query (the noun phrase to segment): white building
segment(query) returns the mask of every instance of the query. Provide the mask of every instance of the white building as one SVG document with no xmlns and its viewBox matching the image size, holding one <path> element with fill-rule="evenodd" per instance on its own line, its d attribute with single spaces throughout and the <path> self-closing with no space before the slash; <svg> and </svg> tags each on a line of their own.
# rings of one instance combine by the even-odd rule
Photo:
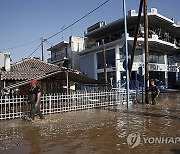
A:
<svg viewBox="0 0 180 154">
<path fill-rule="evenodd" d="M 1 82 L 1 75 L 2 71 L 4 71 L 9 72 L 11 68 L 11 66 L 10 61 L 11 63 L 10 53 L 8 52 L 4 53 L 0 52 L 0 90 L 5 86 L 5 82 Z"/>
<path fill-rule="evenodd" d="M 113 78 L 113 83 L 116 87 L 120 81 L 123 80 L 123 76 L 125 76 L 125 71 L 123 68 L 123 62 L 125 58 L 122 48 L 124 44 L 124 22 L 122 18 L 111 23 L 107 24 L 104 22 L 99 22 L 92 26 L 88 28 L 85 35 L 86 39 L 85 44 L 85 50 L 80 53 L 81 72 L 89 77 L 100 80 L 104 80 L 104 69 L 103 50 L 102 39 L 104 39 L 105 44 L 107 73 L 108 79 Z M 178 63 L 180 60 L 180 23 L 175 23 L 174 19 L 170 19 L 158 13 L 156 8 L 152 8 L 148 14 L 149 24 L 149 61 L 150 79 L 157 79 L 162 81 L 166 87 L 173 85 L 176 83 L 180 82 L 180 69 Z M 140 30 L 137 43 L 137 48 L 136 52 L 133 66 L 132 79 L 135 80 L 136 73 L 138 72 L 139 67 L 144 66 L 144 57 L 145 53 L 144 42 L 144 38 L 143 16 L 141 20 Z M 136 26 L 138 14 L 135 10 L 130 10 L 127 17 L 128 29 L 128 43 L 132 46 L 134 39 L 134 34 Z M 140 79 L 139 75 L 138 77 L 139 81 Z"/>
<path fill-rule="evenodd" d="M 51 58 L 48 59 L 48 62 L 54 64 L 61 65 L 65 67 L 77 70 L 80 70 L 79 61 L 79 51 L 80 53 L 83 49 L 84 51 L 84 38 L 82 37 L 70 36 L 69 39 L 69 41 L 63 41 L 56 45 L 48 49 L 48 51 L 51 51 Z"/>
<path fill-rule="evenodd" d="M 0 70 L 3 70 L 10 71 L 10 60 L 11 62 L 10 53 L 8 52 L 4 53 L 0 52 Z"/>
</svg>

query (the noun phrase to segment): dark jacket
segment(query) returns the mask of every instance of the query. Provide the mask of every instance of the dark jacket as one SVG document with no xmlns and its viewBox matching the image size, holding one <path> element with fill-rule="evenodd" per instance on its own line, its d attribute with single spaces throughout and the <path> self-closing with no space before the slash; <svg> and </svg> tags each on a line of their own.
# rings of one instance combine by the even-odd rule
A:
<svg viewBox="0 0 180 154">
<path fill-rule="evenodd" d="M 37 85 L 35 88 L 31 89 L 30 89 L 28 97 L 28 102 L 31 104 L 35 104 L 37 100 L 37 95 L 40 91 L 40 89 Z"/>
</svg>

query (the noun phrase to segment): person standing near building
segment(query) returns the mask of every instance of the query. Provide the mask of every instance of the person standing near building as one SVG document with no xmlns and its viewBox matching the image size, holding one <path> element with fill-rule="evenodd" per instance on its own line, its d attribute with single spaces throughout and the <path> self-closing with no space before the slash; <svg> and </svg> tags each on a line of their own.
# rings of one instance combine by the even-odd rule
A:
<svg viewBox="0 0 180 154">
<path fill-rule="evenodd" d="M 156 104 L 156 100 L 160 93 L 160 92 L 157 86 L 156 85 L 154 80 L 152 78 L 150 82 L 151 86 L 150 84 L 150 89 L 152 101 L 152 105 L 155 105 Z"/>
<path fill-rule="evenodd" d="M 33 79 L 31 80 L 30 81 L 30 89 L 29 93 L 28 100 L 29 101 L 31 105 L 30 116 L 31 119 L 34 120 L 36 114 L 41 118 L 39 119 L 44 119 L 44 116 L 40 110 L 40 103 L 41 91 L 39 87 L 37 85 L 37 80 Z"/>
</svg>

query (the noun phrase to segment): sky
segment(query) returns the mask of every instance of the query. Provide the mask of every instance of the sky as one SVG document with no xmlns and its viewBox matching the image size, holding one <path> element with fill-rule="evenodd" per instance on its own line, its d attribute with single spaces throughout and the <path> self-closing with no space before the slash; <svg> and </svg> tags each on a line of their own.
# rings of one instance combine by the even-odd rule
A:
<svg viewBox="0 0 180 154">
<path fill-rule="evenodd" d="M 65 28 L 67 27 L 100 5 L 107 0 L 0 0 L 0 52 L 11 52 L 12 63 L 19 61 L 23 58 L 29 57 L 34 50 L 40 45 L 40 40 L 41 38 L 45 39 L 62 30 L 63 26 Z M 84 32 L 88 27 L 99 21 L 105 21 L 109 23 L 119 19 L 123 17 L 122 0 L 111 0 L 94 12 L 70 28 L 50 39 L 48 39 L 48 42 L 44 42 L 44 47 L 45 59 L 50 58 L 50 52 L 46 50 L 51 47 L 49 46 L 55 45 L 62 41 L 67 41 L 71 35 L 84 37 Z M 148 12 L 153 7 L 157 8 L 159 13 L 169 18 L 173 18 L 177 21 L 180 21 L 180 0 L 148 0 Z M 139 0 L 126 0 L 127 11 L 134 8 L 137 12 L 139 5 Z M 31 57 L 41 57 L 41 48 L 38 48 L 36 52 Z M 14 48 L 13 47 L 24 45 L 26 45 L 22 47 Z"/>
</svg>

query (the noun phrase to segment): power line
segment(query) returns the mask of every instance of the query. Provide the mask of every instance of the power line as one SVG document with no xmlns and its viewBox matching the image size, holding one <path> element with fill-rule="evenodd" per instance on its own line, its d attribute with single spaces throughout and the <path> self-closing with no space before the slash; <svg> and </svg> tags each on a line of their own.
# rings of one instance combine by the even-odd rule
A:
<svg viewBox="0 0 180 154">
<path fill-rule="evenodd" d="M 110 1 L 111 0 L 108 0 L 106 1 L 91 11 L 76 21 L 71 24 L 67 27 L 66 27 L 60 31 L 51 36 L 46 39 L 43 40 L 45 41 L 59 34 L 60 33 L 61 33 L 66 30 L 80 21 L 91 14 L 92 13 L 96 11 L 96 10 L 100 8 L 104 5 Z"/>
<path fill-rule="evenodd" d="M 25 46 L 26 46 L 40 40 L 40 39 L 36 40 L 35 40 L 31 42 L 21 45 L 7 48 L 4 49 L 0 49 L 1 51 L 6 50 L 18 48 Z"/>
<path fill-rule="evenodd" d="M 52 47 L 52 43 L 50 43 L 50 42 L 46 40 L 47 41 L 45 41 L 48 46 L 51 47 Z"/>
<path fill-rule="evenodd" d="M 37 48 L 30 54 L 28 58 L 30 58 L 38 49 L 41 45 L 40 43 Z"/>
<path fill-rule="evenodd" d="M 33 44 L 34 45 L 30 47 L 32 48 L 28 49 L 28 51 L 23 54 L 22 56 L 23 58 L 26 54 L 26 56 L 30 53 L 32 52 L 33 48 L 34 48 L 38 45 L 37 44 L 39 44 L 39 42 L 35 42 L 37 43 Z"/>
<path fill-rule="evenodd" d="M 46 39 L 43 39 L 43 42 L 48 41 L 46 40 L 50 39 L 55 36 L 59 34 L 68 29 L 77 23 L 91 14 L 97 10 L 110 1 L 111 0 L 106 0 L 106 1 L 91 11 L 79 19 L 68 26 L 64 28 L 60 31 L 51 36 Z M 40 40 L 41 39 L 39 39 L 22 45 L 17 46 L 4 49 L 0 49 L 1 50 L 6 50 L 18 48 L 28 45 Z M 30 55 L 28 58 L 32 56 L 38 49 L 41 45 L 41 43 Z"/>
</svg>

